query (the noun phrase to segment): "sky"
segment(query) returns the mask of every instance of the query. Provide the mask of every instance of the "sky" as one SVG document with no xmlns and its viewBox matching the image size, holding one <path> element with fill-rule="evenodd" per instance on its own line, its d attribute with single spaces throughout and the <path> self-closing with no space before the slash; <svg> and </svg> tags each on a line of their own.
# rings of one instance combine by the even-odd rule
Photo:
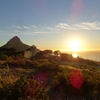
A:
<svg viewBox="0 0 100 100">
<path fill-rule="evenodd" d="M 57 50 L 66 50 L 70 49 L 69 45 L 70 41 L 77 40 L 80 42 L 80 49 L 100 49 L 100 0 L 0 0 L 0 46 L 1 46 L 8 42 L 12 37 L 17 36 L 20 38 L 23 43 L 30 45 L 34 45 L 38 48 L 42 50 L 48 49 Z"/>
</svg>

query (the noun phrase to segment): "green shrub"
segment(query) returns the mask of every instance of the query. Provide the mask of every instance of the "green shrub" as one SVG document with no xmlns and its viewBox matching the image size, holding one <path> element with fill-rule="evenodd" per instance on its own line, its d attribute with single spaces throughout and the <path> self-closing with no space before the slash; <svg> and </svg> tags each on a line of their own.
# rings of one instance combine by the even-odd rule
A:
<svg viewBox="0 0 100 100">
<path fill-rule="evenodd" d="M 29 67 L 38 67 L 39 65 L 40 64 L 36 61 L 26 60 L 26 66 Z"/>
<path fill-rule="evenodd" d="M 48 59 L 38 59 L 37 62 L 41 64 L 49 64 L 50 62 L 49 63 Z"/>
<path fill-rule="evenodd" d="M 7 60 L 8 56 L 4 54 L 1 54 L 0 57 L 1 60 Z"/>
</svg>

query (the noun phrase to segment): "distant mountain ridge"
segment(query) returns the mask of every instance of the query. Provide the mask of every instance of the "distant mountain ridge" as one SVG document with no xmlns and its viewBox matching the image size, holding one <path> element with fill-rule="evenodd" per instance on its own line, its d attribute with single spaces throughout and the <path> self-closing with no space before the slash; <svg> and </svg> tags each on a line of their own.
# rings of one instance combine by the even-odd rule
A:
<svg viewBox="0 0 100 100">
<path fill-rule="evenodd" d="M 31 46 L 28 45 L 23 43 L 20 39 L 20 38 L 16 36 L 14 37 L 7 42 L 6 44 L 1 47 L 2 48 L 14 48 L 18 51 L 24 51 L 31 47 Z"/>
</svg>

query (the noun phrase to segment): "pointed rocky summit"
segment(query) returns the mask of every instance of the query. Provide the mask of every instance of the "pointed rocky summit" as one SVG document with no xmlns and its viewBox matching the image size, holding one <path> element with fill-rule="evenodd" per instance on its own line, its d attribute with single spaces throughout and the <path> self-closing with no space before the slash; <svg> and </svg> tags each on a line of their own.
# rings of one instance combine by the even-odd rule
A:
<svg viewBox="0 0 100 100">
<path fill-rule="evenodd" d="M 29 48 L 30 48 L 30 46 L 25 44 L 21 41 L 19 37 L 16 36 L 14 37 L 7 42 L 6 44 L 1 47 L 2 48 L 14 48 L 18 51 L 24 51 Z"/>
</svg>

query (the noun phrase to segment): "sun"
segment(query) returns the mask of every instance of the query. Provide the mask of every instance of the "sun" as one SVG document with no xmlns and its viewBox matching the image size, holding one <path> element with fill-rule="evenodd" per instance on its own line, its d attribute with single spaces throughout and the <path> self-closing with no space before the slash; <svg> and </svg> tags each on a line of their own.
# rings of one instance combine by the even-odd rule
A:
<svg viewBox="0 0 100 100">
<path fill-rule="evenodd" d="M 73 40 L 69 42 L 71 43 L 69 44 L 71 51 L 78 51 L 80 47 L 80 42 L 77 40 Z"/>
<path fill-rule="evenodd" d="M 77 58 L 79 56 L 76 54 L 72 54 L 73 58 Z"/>
</svg>

